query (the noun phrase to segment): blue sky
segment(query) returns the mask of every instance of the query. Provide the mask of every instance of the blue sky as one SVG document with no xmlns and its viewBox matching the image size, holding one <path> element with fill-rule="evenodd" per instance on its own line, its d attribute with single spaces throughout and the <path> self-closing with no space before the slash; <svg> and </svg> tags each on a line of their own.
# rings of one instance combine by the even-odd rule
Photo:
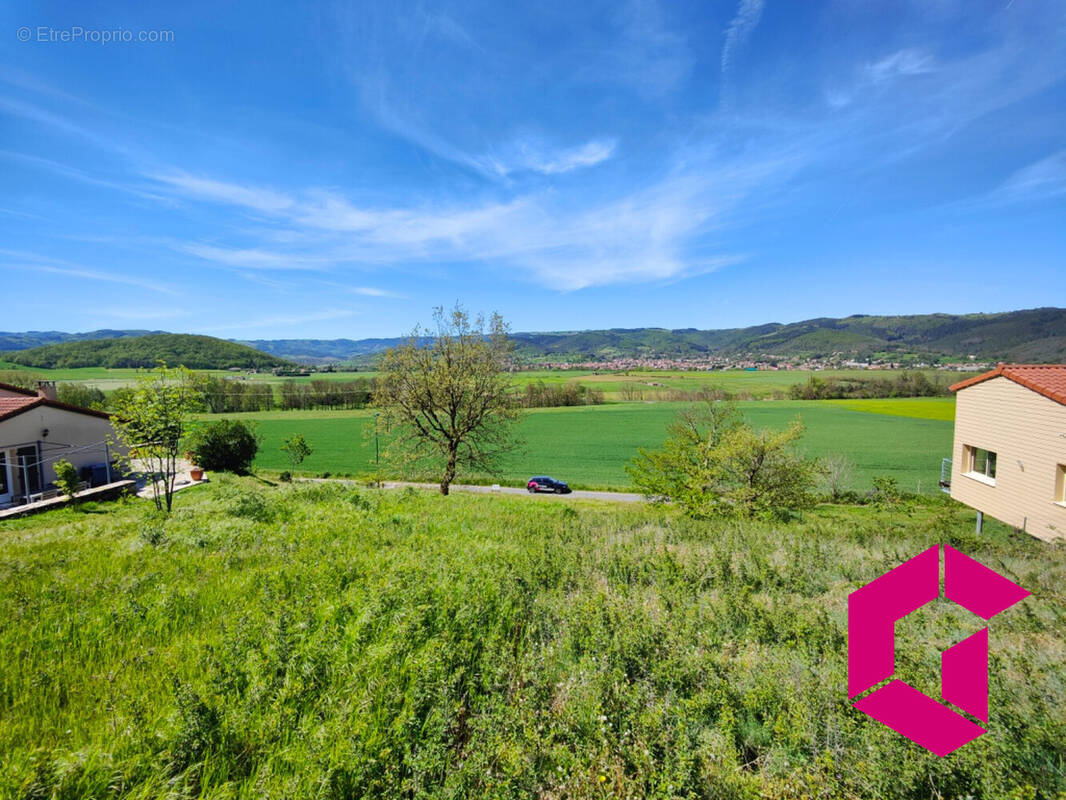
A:
<svg viewBox="0 0 1066 800">
<path fill-rule="evenodd" d="M 0 277 L 5 330 L 151 328 L 246 338 L 389 336 L 406 332 L 438 303 L 501 312 L 517 331 L 653 326 L 715 328 L 859 313 L 974 312 L 1066 304 L 1066 5 L 1056 0 L 890 0 L 548 3 L 63 3 L 17 0 L 0 9 Z M 160 30 L 169 42 L 85 41 L 91 37 L 136 37 Z"/>
</svg>

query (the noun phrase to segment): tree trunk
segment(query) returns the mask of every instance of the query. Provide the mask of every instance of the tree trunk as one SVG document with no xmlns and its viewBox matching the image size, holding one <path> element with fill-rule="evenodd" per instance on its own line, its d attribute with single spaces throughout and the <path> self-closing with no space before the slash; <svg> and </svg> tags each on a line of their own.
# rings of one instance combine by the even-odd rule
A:
<svg viewBox="0 0 1066 800">
<path fill-rule="evenodd" d="M 449 449 L 445 471 L 440 484 L 440 491 L 442 495 L 449 496 L 449 486 L 454 479 L 456 474 L 457 454 L 457 449 Z"/>
</svg>

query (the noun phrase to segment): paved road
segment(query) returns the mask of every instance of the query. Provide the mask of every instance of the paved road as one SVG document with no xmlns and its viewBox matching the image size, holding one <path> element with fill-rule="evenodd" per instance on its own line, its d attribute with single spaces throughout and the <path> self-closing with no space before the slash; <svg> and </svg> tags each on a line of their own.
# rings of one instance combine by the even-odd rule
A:
<svg viewBox="0 0 1066 800">
<path fill-rule="evenodd" d="M 639 502 L 644 501 L 642 495 L 634 493 L 575 490 L 565 495 L 558 495 L 546 493 L 531 494 L 526 489 L 514 487 L 452 484 L 450 489 L 454 491 L 493 494 L 509 494 L 526 496 L 532 498 L 548 498 L 556 500 L 568 499 L 591 499 L 624 502 Z M 389 489 L 408 487 L 433 490 L 439 490 L 439 485 L 430 483 L 392 482 L 384 482 L 384 488 Z"/>
</svg>

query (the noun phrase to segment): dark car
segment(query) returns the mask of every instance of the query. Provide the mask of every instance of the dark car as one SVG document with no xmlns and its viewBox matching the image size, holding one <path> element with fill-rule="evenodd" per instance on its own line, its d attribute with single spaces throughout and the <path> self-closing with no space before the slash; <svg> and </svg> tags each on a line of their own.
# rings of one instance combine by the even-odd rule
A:
<svg viewBox="0 0 1066 800">
<path fill-rule="evenodd" d="M 551 492 L 563 494 L 572 492 L 567 483 L 547 476 L 536 476 L 530 478 L 527 483 L 527 489 L 530 493 L 543 492 Z"/>
</svg>

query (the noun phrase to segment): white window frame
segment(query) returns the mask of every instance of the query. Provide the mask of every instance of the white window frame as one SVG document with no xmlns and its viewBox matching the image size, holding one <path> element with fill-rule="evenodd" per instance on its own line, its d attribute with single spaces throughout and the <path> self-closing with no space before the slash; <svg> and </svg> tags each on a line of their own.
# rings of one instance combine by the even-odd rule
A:
<svg viewBox="0 0 1066 800">
<path fill-rule="evenodd" d="M 990 486 L 996 486 L 996 479 L 994 474 L 988 475 L 988 463 L 995 463 L 998 467 L 998 452 L 972 445 L 964 445 L 964 476 Z M 986 453 L 985 462 L 985 472 L 975 471 L 978 450 Z"/>
</svg>

